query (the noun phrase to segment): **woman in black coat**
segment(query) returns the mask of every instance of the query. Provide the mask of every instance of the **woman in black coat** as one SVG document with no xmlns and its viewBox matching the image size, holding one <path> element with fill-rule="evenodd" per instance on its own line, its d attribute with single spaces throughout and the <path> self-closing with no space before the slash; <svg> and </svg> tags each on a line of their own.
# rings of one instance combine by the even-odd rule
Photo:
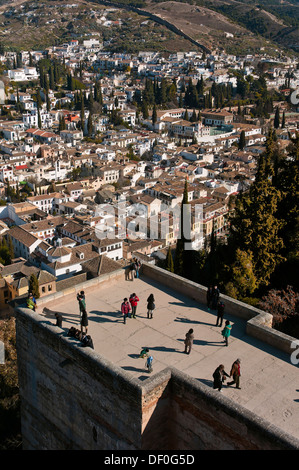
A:
<svg viewBox="0 0 299 470">
<path fill-rule="evenodd" d="M 222 365 L 219 365 L 215 371 L 214 370 L 213 377 L 214 381 L 213 386 L 214 389 L 218 389 L 221 392 L 222 387 L 223 383 L 226 378 L 224 376 L 229 377 L 229 374 L 226 373 L 224 369 L 224 365 L 220 364 Z"/>
<path fill-rule="evenodd" d="M 153 310 L 155 309 L 155 305 L 154 301 L 155 301 L 153 293 L 152 295 L 151 293 L 147 300 L 147 318 L 153 318 Z"/>
</svg>

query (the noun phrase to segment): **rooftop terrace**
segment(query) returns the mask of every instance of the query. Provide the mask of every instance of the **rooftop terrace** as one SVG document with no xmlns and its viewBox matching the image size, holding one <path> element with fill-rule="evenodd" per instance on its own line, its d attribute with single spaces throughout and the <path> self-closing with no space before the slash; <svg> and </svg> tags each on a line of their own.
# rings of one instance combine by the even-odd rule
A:
<svg viewBox="0 0 299 470">
<path fill-rule="evenodd" d="M 246 320 L 234 316 L 227 312 L 224 317 L 232 322 L 233 327 L 228 347 L 226 347 L 221 334 L 222 328 L 216 326 L 216 311 L 209 311 L 205 305 L 172 289 L 149 277 L 142 275 L 140 279 L 131 280 L 112 278 L 107 282 L 92 287 L 84 287 L 89 321 L 88 333 L 92 336 L 95 351 L 142 381 L 146 381 L 149 376 L 145 366 L 145 360 L 138 357 L 142 347 L 147 346 L 154 358 L 153 374 L 166 368 L 172 366 L 196 379 L 211 389 L 213 385 L 212 375 L 217 366 L 222 363 L 229 374 L 234 359 L 241 358 L 241 390 L 224 385 L 222 394 L 293 436 L 299 439 L 299 400 L 298 365 L 291 364 L 290 355 L 246 333 Z M 44 298 L 38 307 L 37 312 L 55 324 L 54 311 L 61 312 L 63 319 L 62 328 L 66 331 L 72 326 L 79 328 L 79 308 L 74 291 L 68 295 L 60 296 L 49 302 Z M 120 310 L 121 301 L 135 291 L 140 300 L 137 309 L 137 319 L 128 319 L 125 325 Z M 184 354 L 184 342 L 185 334 L 190 328 L 194 329 L 195 338 L 193 347 L 190 355 Z M 156 308 L 152 319 L 147 319 L 146 300 L 150 293 L 154 293 Z"/>
</svg>

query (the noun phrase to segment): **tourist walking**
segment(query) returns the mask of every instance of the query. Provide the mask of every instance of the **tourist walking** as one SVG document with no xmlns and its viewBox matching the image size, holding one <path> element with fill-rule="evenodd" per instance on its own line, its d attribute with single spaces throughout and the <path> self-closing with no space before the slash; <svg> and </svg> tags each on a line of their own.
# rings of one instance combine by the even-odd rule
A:
<svg viewBox="0 0 299 470">
<path fill-rule="evenodd" d="M 155 301 L 153 293 L 152 295 L 151 293 L 147 299 L 147 318 L 152 319 L 153 317 L 153 312 L 155 308 Z"/>
<path fill-rule="evenodd" d="M 121 305 L 121 311 L 124 318 L 124 324 L 126 324 L 126 318 L 128 317 L 131 310 L 130 303 L 129 303 L 127 298 L 124 298 L 124 299 Z"/>
<path fill-rule="evenodd" d="M 185 348 L 184 353 L 189 354 L 190 354 L 192 347 L 194 339 L 193 329 L 190 329 L 186 334 L 184 342 L 185 346 Z"/>
<path fill-rule="evenodd" d="M 132 311 L 132 317 L 135 318 L 136 318 L 136 313 L 137 305 L 139 301 L 139 300 L 138 296 L 134 293 L 130 296 L 129 300 L 131 305 Z"/>
<path fill-rule="evenodd" d="M 223 302 L 221 300 L 218 304 L 217 311 L 217 317 L 216 326 L 220 326 L 221 327 L 223 322 L 224 312 L 225 306 Z"/>
<path fill-rule="evenodd" d="M 222 331 L 222 336 L 224 337 L 224 341 L 227 347 L 228 345 L 228 339 L 231 333 L 232 325 L 229 324 L 231 323 L 227 320 L 225 323 L 225 326 L 223 330 Z"/>
<path fill-rule="evenodd" d="M 227 383 L 228 386 L 235 384 L 236 384 L 236 388 L 238 389 L 242 388 L 240 386 L 240 378 L 241 374 L 240 369 L 240 364 L 241 360 L 239 359 L 237 359 L 232 365 L 230 373 L 230 377 L 234 378 L 233 379 L 233 381 Z"/>
<path fill-rule="evenodd" d="M 225 378 L 230 376 L 226 373 L 224 369 L 224 365 L 222 364 L 220 364 L 216 369 L 213 374 L 213 380 L 214 378 L 213 387 L 214 389 L 218 389 L 221 393 L 222 392 L 222 388 L 223 382 L 227 379 Z"/>
</svg>

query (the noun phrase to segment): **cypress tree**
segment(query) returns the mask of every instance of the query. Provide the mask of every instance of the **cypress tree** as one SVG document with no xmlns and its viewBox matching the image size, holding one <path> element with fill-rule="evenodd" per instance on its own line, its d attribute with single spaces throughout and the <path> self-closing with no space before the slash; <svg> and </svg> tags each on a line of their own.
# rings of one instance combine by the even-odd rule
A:
<svg viewBox="0 0 299 470">
<path fill-rule="evenodd" d="M 29 279 L 29 284 L 28 289 L 29 287 L 29 292 L 31 292 L 35 298 L 39 298 L 40 297 L 39 288 L 39 283 L 37 278 L 35 274 L 31 274 L 30 278 Z"/>
<path fill-rule="evenodd" d="M 283 223 L 277 218 L 278 205 L 281 198 L 281 192 L 272 184 L 273 170 L 273 166 L 271 160 L 273 149 L 273 137 L 271 133 L 268 137 L 268 143 L 266 152 L 260 156 L 255 180 L 250 187 L 249 191 L 240 193 L 236 199 L 235 203 L 234 212 L 230 219 L 230 233 L 229 240 L 230 248 L 234 251 L 239 248 L 247 253 L 251 252 L 257 284 L 263 286 L 267 286 L 271 276 L 277 265 L 283 260 L 283 256 L 280 254 L 283 246 L 283 242 L 280 232 Z"/>
<path fill-rule="evenodd" d="M 146 119 L 150 116 L 149 115 L 147 104 L 145 101 L 142 101 L 142 106 L 141 104 L 143 118 Z"/>
<path fill-rule="evenodd" d="M 168 249 L 166 261 L 166 270 L 173 273 L 174 271 L 174 266 L 173 259 L 170 247 Z"/>
<path fill-rule="evenodd" d="M 49 71 L 49 86 L 51 90 L 54 90 L 55 89 L 54 72 L 53 67 L 51 64 Z"/>
<path fill-rule="evenodd" d="M 81 122 L 81 128 L 84 133 L 85 118 L 84 105 L 84 98 L 82 92 L 81 93 L 81 110 L 80 114 Z"/>
<path fill-rule="evenodd" d="M 239 150 L 243 150 L 246 145 L 245 135 L 245 131 L 243 129 L 240 134 L 240 137 L 238 145 Z"/>
<path fill-rule="evenodd" d="M 281 127 L 282 129 L 285 128 L 285 111 L 283 111 L 282 120 Z"/>
<path fill-rule="evenodd" d="M 274 120 L 274 128 L 277 129 L 279 128 L 280 122 L 280 117 L 278 105 L 276 108 Z"/>
<path fill-rule="evenodd" d="M 91 137 L 93 133 L 93 125 L 92 116 L 91 112 L 89 112 L 87 124 L 87 132 L 89 137 Z"/>
<path fill-rule="evenodd" d="M 153 125 L 156 123 L 157 119 L 157 114 L 156 105 L 154 104 L 152 115 L 152 121 Z"/>
<path fill-rule="evenodd" d="M 11 236 L 9 234 L 8 236 L 8 248 L 11 261 L 13 258 L 14 260 L 14 248 Z"/>
</svg>

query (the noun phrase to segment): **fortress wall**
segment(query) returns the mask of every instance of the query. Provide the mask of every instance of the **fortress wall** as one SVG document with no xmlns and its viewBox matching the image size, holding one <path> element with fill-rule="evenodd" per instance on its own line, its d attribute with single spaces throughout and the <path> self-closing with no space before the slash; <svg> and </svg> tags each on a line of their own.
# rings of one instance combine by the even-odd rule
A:
<svg viewBox="0 0 299 470">
<path fill-rule="evenodd" d="M 82 347 L 80 341 L 67 337 L 65 332 L 26 308 L 18 308 L 16 314 L 17 346 L 23 444 L 24 450 L 134 450 L 257 449 L 299 449 L 299 442 L 207 386 L 173 368 L 168 368 L 150 377 L 144 382 L 134 378 L 128 373 L 96 353 L 93 349 Z"/>
<path fill-rule="evenodd" d="M 294 351 L 294 342 L 299 342 L 294 338 L 272 328 L 272 315 L 255 307 L 222 294 L 220 298 L 224 301 L 226 311 L 235 316 L 247 321 L 246 328 L 246 333 L 289 354 Z M 202 304 L 206 305 L 206 299 L 207 287 L 203 286 L 174 274 L 156 266 L 147 263 L 143 263 L 142 268 L 142 273 L 146 276 L 195 300 Z"/>
<path fill-rule="evenodd" d="M 273 450 L 298 448 L 298 441 L 266 421 L 262 419 L 218 392 L 192 378 L 186 379 L 186 375 L 174 369 L 172 369 L 171 392 L 172 399 L 171 406 L 172 428 L 176 430 L 176 448 L 182 450 L 196 449 L 201 450 Z"/>
<path fill-rule="evenodd" d="M 82 347 L 80 342 L 65 335 L 64 331 L 48 322 L 45 322 L 43 318 L 27 309 L 20 308 L 16 313 L 16 326 L 19 381 L 22 409 L 22 432 L 24 440 L 24 449 L 46 449 L 50 450 L 71 449 L 123 449 L 134 450 L 141 447 L 141 388 L 133 377 L 96 354 L 94 350 Z"/>
</svg>

